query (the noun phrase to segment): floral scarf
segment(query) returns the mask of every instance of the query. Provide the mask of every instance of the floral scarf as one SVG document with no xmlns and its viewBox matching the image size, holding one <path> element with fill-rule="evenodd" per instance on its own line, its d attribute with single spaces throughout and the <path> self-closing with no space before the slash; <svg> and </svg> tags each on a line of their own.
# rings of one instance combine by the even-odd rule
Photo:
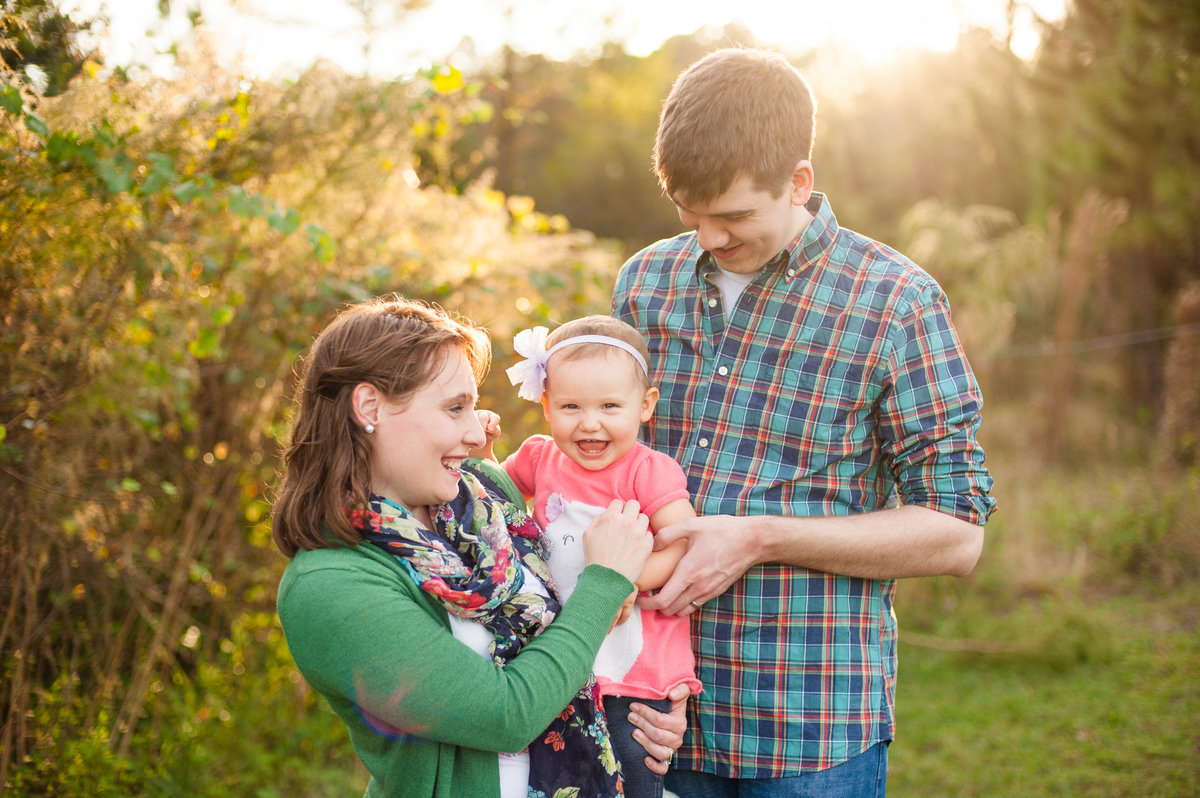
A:
<svg viewBox="0 0 1200 798">
<path fill-rule="evenodd" d="M 420 588 L 439 599 L 449 613 L 482 623 L 494 636 L 489 649 L 494 662 L 502 667 L 553 620 L 561 606 L 556 598 L 526 590 L 523 565 L 549 588 L 552 584 L 540 531 L 523 508 L 508 500 L 503 491 L 485 475 L 463 472 L 456 499 L 432 511 L 434 532 L 423 527 L 407 510 L 379 496 L 371 496 L 368 509 L 348 510 L 351 523 L 363 533 L 364 539 L 396 557 Z M 611 798 L 623 795 L 621 780 L 602 711 L 595 679 L 590 677 L 567 707 L 530 746 L 529 798 L 553 798 L 572 795 Z"/>
</svg>

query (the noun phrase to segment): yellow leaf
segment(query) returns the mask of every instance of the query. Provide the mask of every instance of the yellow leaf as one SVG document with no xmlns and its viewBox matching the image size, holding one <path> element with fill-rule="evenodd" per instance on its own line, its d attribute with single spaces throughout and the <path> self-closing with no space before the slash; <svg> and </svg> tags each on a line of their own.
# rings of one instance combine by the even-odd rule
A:
<svg viewBox="0 0 1200 798">
<path fill-rule="evenodd" d="M 461 72 L 453 67 L 447 66 L 443 66 L 433 78 L 432 83 L 436 92 L 443 94 L 449 93 L 457 90 L 461 88 L 463 84 L 463 78 Z"/>
<path fill-rule="evenodd" d="M 507 208 L 514 218 L 520 219 L 528 215 L 533 212 L 536 203 L 532 197 L 515 195 L 507 197 Z"/>
</svg>

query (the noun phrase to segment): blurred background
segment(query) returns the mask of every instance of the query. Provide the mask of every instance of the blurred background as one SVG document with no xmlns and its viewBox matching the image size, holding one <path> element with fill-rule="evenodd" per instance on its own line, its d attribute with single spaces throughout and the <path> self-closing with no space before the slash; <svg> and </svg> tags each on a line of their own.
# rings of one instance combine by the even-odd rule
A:
<svg viewBox="0 0 1200 798">
<path fill-rule="evenodd" d="M 486 0 L 331 0 L 318 6 L 277 0 L 6 0 L 0 7 L 0 790 L 5 795 L 343 796 L 360 794 L 367 782 L 339 722 L 296 672 L 274 617 L 274 590 L 285 561 L 270 543 L 269 514 L 298 355 L 345 303 L 391 291 L 436 302 L 489 328 L 497 354 L 480 403 L 504 416 L 501 456 L 544 422 L 505 380 L 515 330 L 606 310 L 618 266 L 638 248 L 682 229 L 649 169 L 659 107 L 679 71 L 715 47 L 745 44 L 780 48 L 811 79 L 819 104 L 814 173 L 843 225 L 900 248 L 944 285 L 987 401 L 981 433 L 999 502 L 979 565 L 969 578 L 906 580 L 897 589 L 901 639 L 897 743 L 891 748 L 890 793 L 897 796 L 1190 796 L 1200 791 L 1200 588 L 1200 5 L 1169 0 L 939 0 L 823 3 Z"/>
</svg>

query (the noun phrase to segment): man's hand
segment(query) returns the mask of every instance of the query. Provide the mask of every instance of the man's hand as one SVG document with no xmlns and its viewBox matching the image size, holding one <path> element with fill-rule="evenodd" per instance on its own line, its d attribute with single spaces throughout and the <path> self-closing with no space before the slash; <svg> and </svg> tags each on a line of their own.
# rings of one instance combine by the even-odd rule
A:
<svg viewBox="0 0 1200 798">
<path fill-rule="evenodd" d="M 665 774 L 675 753 L 681 745 L 686 727 L 685 709 L 690 690 L 687 685 L 678 685 L 667 694 L 672 701 L 671 711 L 667 714 L 657 712 L 644 704 L 632 703 L 629 719 L 636 727 L 632 737 L 648 752 L 644 762 L 651 771 L 660 775 Z"/>
<path fill-rule="evenodd" d="M 706 601 L 722 593 L 751 567 L 759 562 L 752 524 L 754 517 L 704 516 L 685 520 L 659 530 L 655 538 L 655 550 L 663 549 L 680 540 L 688 541 L 688 550 L 675 568 L 670 580 L 653 596 L 640 598 L 639 605 L 645 609 L 659 611 L 669 615 L 688 615 Z"/>
</svg>

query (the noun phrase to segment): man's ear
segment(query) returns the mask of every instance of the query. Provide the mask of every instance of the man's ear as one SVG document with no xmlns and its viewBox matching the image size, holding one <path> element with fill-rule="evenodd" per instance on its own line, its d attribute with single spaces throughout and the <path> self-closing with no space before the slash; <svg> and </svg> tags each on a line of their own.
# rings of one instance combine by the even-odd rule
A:
<svg viewBox="0 0 1200 798">
<path fill-rule="evenodd" d="M 644 423 L 650 420 L 653 415 L 660 393 L 658 387 L 649 387 L 644 394 L 640 420 Z"/>
<path fill-rule="evenodd" d="M 365 427 L 369 424 L 373 426 L 378 424 L 382 411 L 384 398 L 378 387 L 366 382 L 357 384 L 352 391 L 351 400 L 352 412 L 356 421 L 360 426 Z"/>
<path fill-rule="evenodd" d="M 814 188 L 815 177 L 811 162 L 807 160 L 800 160 L 796 166 L 792 178 L 791 202 L 794 206 L 803 206 L 807 204 Z"/>
</svg>

